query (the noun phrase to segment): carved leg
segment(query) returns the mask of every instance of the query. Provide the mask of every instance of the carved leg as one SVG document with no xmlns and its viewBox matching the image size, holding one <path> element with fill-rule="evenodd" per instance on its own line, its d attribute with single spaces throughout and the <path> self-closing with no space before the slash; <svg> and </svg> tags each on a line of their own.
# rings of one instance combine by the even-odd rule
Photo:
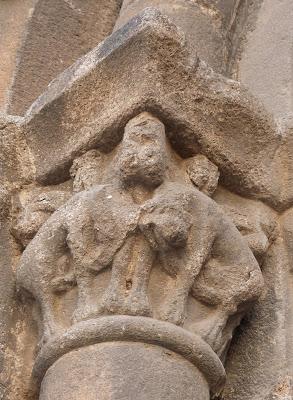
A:
<svg viewBox="0 0 293 400">
<path fill-rule="evenodd" d="M 222 342 L 222 333 L 226 325 L 229 316 L 225 310 L 219 309 L 214 315 L 203 321 L 193 326 L 197 332 L 213 349 L 217 351 L 221 348 Z"/>
<path fill-rule="evenodd" d="M 186 256 L 182 254 L 177 254 L 179 255 L 166 260 L 166 255 L 162 255 L 165 257 L 165 263 L 168 262 L 175 264 L 175 268 L 173 265 L 169 266 L 165 266 L 165 270 L 177 270 L 175 287 L 173 291 L 173 297 L 163 305 L 163 311 L 160 317 L 162 319 L 177 325 L 182 325 L 184 321 L 186 305 L 188 296 L 194 283 L 195 279 L 199 273 L 202 265 L 201 258 L 199 260 L 192 260 L 188 263 L 186 260 Z"/>
<path fill-rule="evenodd" d="M 47 293 L 44 297 L 44 293 L 42 297 L 39 301 L 40 301 L 40 305 L 41 311 L 43 318 L 43 334 L 39 344 L 39 348 L 40 347 L 48 341 L 54 336 L 58 334 L 62 329 L 61 325 L 57 323 L 56 318 L 54 311 L 54 296 L 49 293 Z"/>
<path fill-rule="evenodd" d="M 72 318 L 74 322 L 78 322 L 82 320 L 88 319 L 97 315 L 98 313 L 98 309 L 92 303 L 91 290 L 90 290 L 92 282 L 94 278 L 94 275 L 89 269 L 85 268 L 81 271 L 76 271 L 76 277 L 78 289 L 78 296 L 77 307 L 74 313 Z"/>
<path fill-rule="evenodd" d="M 161 319 L 173 323 L 177 325 L 182 325 L 184 321 L 185 315 L 185 311 L 187 299 L 193 282 L 193 275 L 182 271 L 177 275 L 176 282 L 176 286 L 173 292 L 173 297 L 168 301 L 164 303 L 163 307 L 163 311 L 160 316 Z"/>
<path fill-rule="evenodd" d="M 108 313 L 112 314 L 116 313 L 120 314 L 124 313 L 123 310 L 127 289 L 127 273 L 131 259 L 134 240 L 134 238 L 128 238 L 125 243 L 115 256 L 112 264 L 111 279 L 108 287 L 104 295 L 99 308 L 100 313 Z"/>
<path fill-rule="evenodd" d="M 185 315 L 185 309 L 188 293 L 188 289 L 182 287 L 182 288 L 176 290 L 173 295 L 172 299 L 166 302 L 163 306 L 163 311 L 160 315 L 160 319 L 165 320 L 174 324 L 178 325 L 182 325 L 184 321 Z"/>
<path fill-rule="evenodd" d="M 152 312 L 150 307 L 147 293 L 149 281 L 149 278 L 153 263 L 154 259 L 154 253 L 147 242 L 142 238 L 138 245 L 136 246 L 135 251 L 137 255 L 135 269 L 131 281 L 131 287 L 125 306 L 125 310 L 128 314 L 135 315 L 151 316 Z"/>
<path fill-rule="evenodd" d="M 175 250 L 175 252 L 169 254 L 162 253 L 160 257 L 166 271 L 177 271 L 175 287 L 173 291 L 173 297 L 163 305 L 163 311 L 161 315 L 161 319 L 168 321 L 177 325 L 182 325 L 184 321 L 187 299 L 196 278 L 200 272 L 203 265 L 210 251 L 210 244 L 205 246 L 207 239 L 205 239 L 204 243 L 199 244 L 196 240 L 181 252 Z"/>
</svg>

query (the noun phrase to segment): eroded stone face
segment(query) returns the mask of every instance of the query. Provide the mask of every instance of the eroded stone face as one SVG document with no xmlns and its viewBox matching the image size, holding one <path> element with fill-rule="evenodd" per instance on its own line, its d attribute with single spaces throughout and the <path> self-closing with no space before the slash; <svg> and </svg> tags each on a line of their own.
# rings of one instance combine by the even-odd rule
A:
<svg viewBox="0 0 293 400">
<path fill-rule="evenodd" d="M 142 186 L 146 188 L 154 188 L 163 183 L 166 169 L 166 142 L 164 125 L 154 118 L 149 119 L 144 115 L 136 117 L 128 123 L 126 127 L 124 136 L 117 158 L 117 172 L 120 176 L 121 183 L 127 186 Z"/>
</svg>

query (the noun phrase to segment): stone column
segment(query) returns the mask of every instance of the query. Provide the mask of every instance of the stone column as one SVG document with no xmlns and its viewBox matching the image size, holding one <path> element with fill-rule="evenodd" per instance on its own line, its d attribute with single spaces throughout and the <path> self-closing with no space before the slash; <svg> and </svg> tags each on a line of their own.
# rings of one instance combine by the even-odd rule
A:
<svg viewBox="0 0 293 400">
<path fill-rule="evenodd" d="M 228 42 L 229 31 L 233 23 L 239 3 L 237 0 L 207 1 L 193 0 L 124 0 L 120 14 L 115 27 L 117 29 L 124 25 L 128 20 L 136 15 L 147 7 L 153 7 L 159 9 L 162 13 L 166 15 L 179 27 L 184 31 L 192 54 L 196 54 L 217 72 L 226 74 L 229 55 L 229 40 Z"/>
<path fill-rule="evenodd" d="M 35 369 L 40 382 L 42 380 L 40 395 L 40 400 L 49 400 L 57 399 L 64 400 L 85 398 L 89 400 L 119 399 L 169 399 L 176 400 L 181 397 L 188 400 L 209 400 L 210 390 L 217 391 L 223 382 L 224 370 L 220 361 L 216 355 L 206 343 L 197 336 L 190 335 L 182 329 L 150 318 L 123 316 L 112 316 L 82 323 L 54 342 L 42 352 L 36 362 Z"/>
</svg>

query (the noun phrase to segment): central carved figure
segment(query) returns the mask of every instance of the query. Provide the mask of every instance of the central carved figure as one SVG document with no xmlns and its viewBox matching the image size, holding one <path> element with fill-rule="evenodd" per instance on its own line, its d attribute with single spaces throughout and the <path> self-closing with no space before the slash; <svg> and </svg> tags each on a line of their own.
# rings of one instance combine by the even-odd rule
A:
<svg viewBox="0 0 293 400">
<path fill-rule="evenodd" d="M 40 305 L 43 318 L 43 341 L 60 332 L 56 317 L 55 296 L 53 285 L 57 278 L 65 275 L 69 271 L 78 288 L 78 301 L 73 317 L 73 322 L 109 314 L 118 314 L 150 316 L 180 325 L 184 323 L 187 302 L 189 295 L 206 304 L 215 308 L 198 326 L 198 330 L 217 352 L 221 352 L 226 340 L 220 338 L 230 316 L 243 310 L 241 306 L 256 298 L 262 286 L 262 277 L 257 263 L 246 243 L 230 219 L 226 217 L 215 202 L 196 188 L 187 176 L 183 161 L 172 150 L 166 138 L 164 125 L 156 118 L 147 113 L 142 113 L 127 123 L 123 139 L 112 162 L 111 173 L 105 177 L 105 184 L 94 186 L 75 195 L 50 217 L 24 251 L 18 271 L 18 282 L 20 286 L 30 292 Z M 154 311 L 148 296 L 151 272 L 155 263 L 176 282 L 171 295 Z M 95 303 L 92 297 L 91 285 L 94 277 L 107 268 L 111 269 L 111 278 L 101 300 Z"/>
</svg>

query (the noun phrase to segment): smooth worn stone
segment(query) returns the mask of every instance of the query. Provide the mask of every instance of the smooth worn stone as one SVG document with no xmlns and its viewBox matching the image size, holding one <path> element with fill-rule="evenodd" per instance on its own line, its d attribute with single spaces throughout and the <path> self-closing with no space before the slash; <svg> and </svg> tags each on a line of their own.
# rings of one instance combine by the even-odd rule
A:
<svg viewBox="0 0 293 400">
<path fill-rule="evenodd" d="M 202 374 L 186 360 L 171 351 L 156 346 L 139 343 L 124 343 L 116 342 L 89 346 L 67 354 L 57 361 L 48 371 L 43 381 L 39 400 L 79 400 L 83 399 L 92 400 L 146 400 L 150 399 L 177 400 L 181 397 L 187 400 L 209 400 L 209 388 Z"/>
</svg>

